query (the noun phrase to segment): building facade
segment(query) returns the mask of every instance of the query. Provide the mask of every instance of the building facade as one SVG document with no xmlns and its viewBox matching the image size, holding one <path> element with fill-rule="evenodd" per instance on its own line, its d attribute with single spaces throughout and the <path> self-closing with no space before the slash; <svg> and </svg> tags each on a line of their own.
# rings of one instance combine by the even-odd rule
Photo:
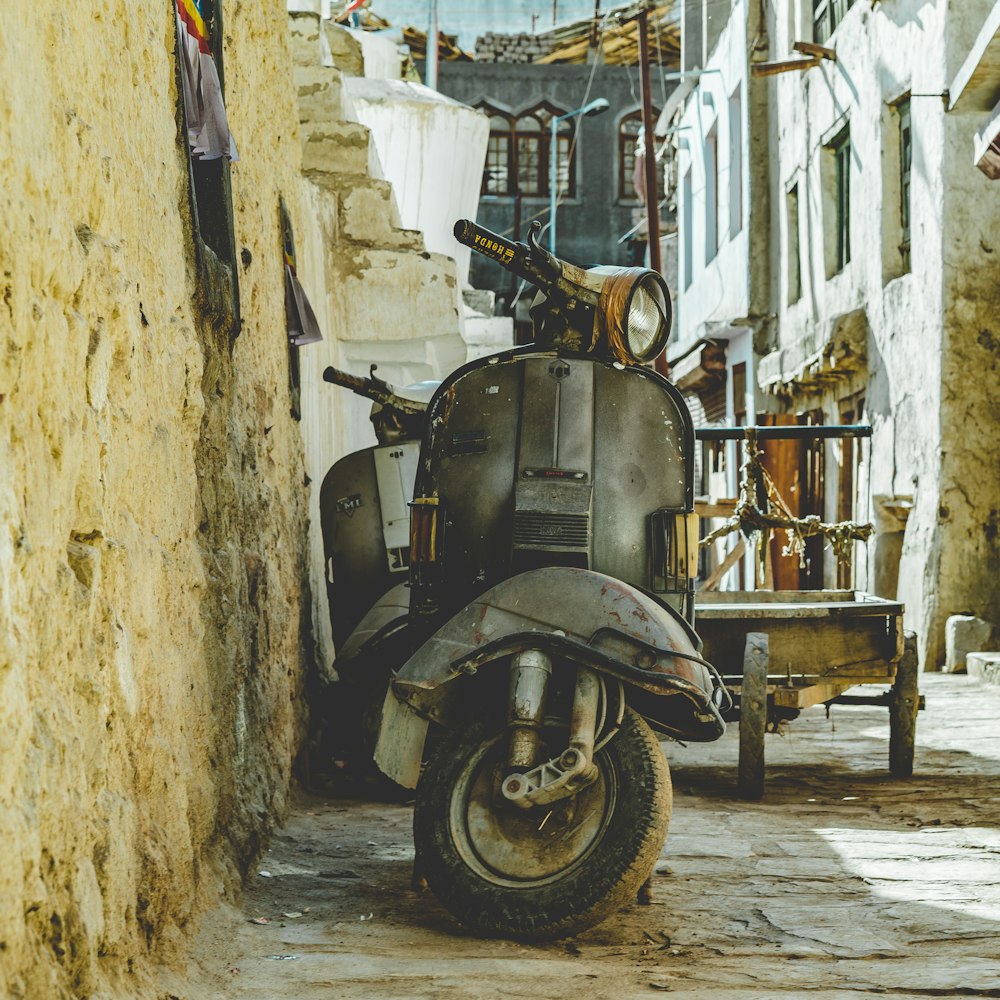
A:
<svg viewBox="0 0 1000 1000">
<path fill-rule="evenodd" d="M 993 5 L 988 3 L 864 2 L 804 4 L 780 0 L 765 24 L 752 25 L 752 14 L 735 2 L 731 17 L 747 23 L 749 105 L 760 95 L 767 111 L 751 118 L 745 144 L 769 167 L 759 239 L 735 279 L 747 274 L 754 327 L 754 410 L 814 423 L 870 423 L 871 441 L 832 441 L 814 456 L 822 477 L 815 489 L 825 519 L 873 520 L 877 533 L 855 551 L 852 585 L 906 602 L 908 627 L 917 632 L 924 667 L 935 668 L 944 662 L 944 627 L 947 616 L 968 611 L 996 622 L 998 457 L 994 431 L 997 414 L 996 286 L 993 246 L 1000 208 L 988 178 L 971 164 L 969 116 L 949 105 L 949 89 Z M 695 336 L 707 298 L 704 290 L 681 282 L 681 318 L 688 338 Z M 681 208 L 681 240 L 712 241 L 696 207 L 688 220 Z M 828 557 L 822 564 L 822 583 L 829 588 L 849 581 Z M 689 117 L 708 91 L 703 75 L 684 112 Z M 714 59 L 724 50 L 732 22 L 719 34 Z M 733 302 L 716 321 L 742 314 Z"/>
<path fill-rule="evenodd" d="M 642 109 L 636 68 L 627 66 L 523 64 L 513 72 L 509 64 L 446 62 L 439 66 L 440 91 L 489 115 L 490 138 L 477 221 L 493 231 L 525 239 L 530 221 L 538 219 L 548 233 L 550 201 L 550 116 L 566 114 L 599 97 L 609 101 L 609 110 L 593 117 L 576 117 L 560 124 L 557 140 L 557 255 L 583 265 L 634 263 L 634 227 L 642 216 L 640 200 L 633 183 L 635 145 Z M 472 259 L 471 284 L 493 290 L 507 306 L 516 295 L 519 283 L 491 261 Z M 662 90 L 667 94 L 672 86 L 664 83 Z"/>
</svg>

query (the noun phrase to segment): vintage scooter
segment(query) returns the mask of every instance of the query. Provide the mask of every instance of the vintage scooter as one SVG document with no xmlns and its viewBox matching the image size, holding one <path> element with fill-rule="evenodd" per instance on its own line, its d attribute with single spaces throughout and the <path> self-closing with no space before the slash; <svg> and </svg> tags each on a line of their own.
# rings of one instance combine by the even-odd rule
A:
<svg viewBox="0 0 1000 1000">
<path fill-rule="evenodd" d="M 411 508 L 409 588 L 394 587 L 364 617 L 342 651 L 347 663 L 394 673 L 383 706 L 375 758 L 385 775 L 416 792 L 414 827 L 417 872 L 461 923 L 477 933 L 532 939 L 562 936 L 595 924 L 632 899 L 650 875 L 665 839 L 672 805 L 669 772 L 654 732 L 686 741 L 712 741 L 722 735 L 729 698 L 716 670 L 699 655 L 700 642 L 693 628 L 693 579 L 696 573 L 697 523 L 693 510 L 693 427 L 683 398 L 673 385 L 645 365 L 664 349 L 670 326 L 670 297 L 662 277 L 643 268 L 582 270 L 549 254 L 538 244 L 536 224 L 526 244 L 512 242 L 468 222 L 457 223 L 456 238 L 539 288 L 532 312 L 536 343 L 468 363 L 441 383 L 427 409 Z M 424 746 L 430 723 L 441 737 Z"/>
<path fill-rule="evenodd" d="M 354 655 L 387 620 L 407 618 L 410 526 L 409 507 L 425 420 L 426 405 L 438 383 L 422 383 L 397 390 L 376 376 L 374 364 L 367 379 L 330 366 L 323 372 L 323 379 L 374 401 L 370 416 L 378 444 L 346 454 L 329 469 L 321 484 L 319 506 L 331 631 L 336 649 L 337 683 L 328 683 L 311 694 L 312 713 L 320 734 L 321 756 L 327 764 L 335 760 L 347 766 L 341 776 L 370 790 L 381 784 L 372 759 L 389 672 L 384 662 L 373 667 L 365 658 Z M 389 666 L 403 662 L 396 657 Z"/>
</svg>

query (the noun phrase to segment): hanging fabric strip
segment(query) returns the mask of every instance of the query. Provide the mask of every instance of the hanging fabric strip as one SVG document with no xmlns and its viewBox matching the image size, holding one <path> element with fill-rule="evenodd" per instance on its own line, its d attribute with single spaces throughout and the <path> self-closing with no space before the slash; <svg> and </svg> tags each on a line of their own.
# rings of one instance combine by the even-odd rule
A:
<svg viewBox="0 0 1000 1000">
<path fill-rule="evenodd" d="M 361 8 L 364 4 L 365 0 L 349 0 L 345 9 L 340 14 L 335 17 L 335 21 L 339 22 L 343 22 L 352 14 Z"/>
<path fill-rule="evenodd" d="M 224 104 L 220 79 L 208 40 L 208 31 L 202 15 L 202 0 L 176 0 L 176 17 L 178 50 L 181 58 L 182 87 L 188 128 L 188 138 L 192 155 L 202 159 L 216 159 L 224 156 L 234 162 L 238 160 L 236 145 L 230 130 Z"/>
<path fill-rule="evenodd" d="M 289 341 L 297 347 L 322 341 L 323 337 L 317 319 L 304 290 L 291 264 L 286 262 L 285 266 L 286 318 Z"/>
</svg>

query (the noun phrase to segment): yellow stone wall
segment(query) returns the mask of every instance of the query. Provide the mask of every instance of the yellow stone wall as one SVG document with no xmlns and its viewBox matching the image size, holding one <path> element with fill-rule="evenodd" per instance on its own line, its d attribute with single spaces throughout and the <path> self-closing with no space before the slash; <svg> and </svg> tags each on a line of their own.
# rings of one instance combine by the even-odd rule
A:
<svg viewBox="0 0 1000 1000">
<path fill-rule="evenodd" d="M 0 996 L 33 1000 L 77 996 L 147 996 L 146 969 L 176 953 L 197 912 L 252 861 L 268 823 L 280 812 L 301 734 L 309 604 L 306 581 L 306 503 L 299 427 L 290 416 L 277 201 L 284 195 L 301 239 L 308 236 L 284 2 L 224 0 L 227 104 L 242 160 L 231 170 L 243 327 L 234 344 L 203 321 L 196 300 L 185 156 L 179 137 L 172 2 L 71 4 L 49 0 L 5 0 L 0 50 Z"/>
</svg>

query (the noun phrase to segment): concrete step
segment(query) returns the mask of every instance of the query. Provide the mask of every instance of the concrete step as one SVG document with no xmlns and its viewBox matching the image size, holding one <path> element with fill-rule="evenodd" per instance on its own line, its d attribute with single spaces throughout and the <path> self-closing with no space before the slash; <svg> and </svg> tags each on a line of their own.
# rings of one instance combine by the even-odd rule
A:
<svg viewBox="0 0 1000 1000">
<path fill-rule="evenodd" d="M 340 238 L 362 246 L 423 252 L 425 248 L 422 234 L 418 231 L 401 228 L 398 210 L 394 199 L 392 186 L 389 182 L 368 177 L 345 178 L 339 193 L 339 230 Z"/>
<path fill-rule="evenodd" d="M 332 65 L 328 43 L 322 31 L 321 19 L 317 11 L 289 11 L 289 38 L 293 64 L 297 67 L 311 67 L 323 65 Z"/>
<path fill-rule="evenodd" d="M 353 120 L 353 116 L 345 113 L 350 105 L 346 98 L 341 75 L 336 69 L 318 66 L 296 67 L 293 77 L 298 99 L 299 119 L 301 124 L 347 120 Z"/>
<path fill-rule="evenodd" d="M 377 154 L 368 129 L 354 122 L 333 120 L 325 122 L 303 123 L 300 132 L 303 161 L 303 173 L 320 186 L 338 193 L 342 184 L 341 175 L 354 175 L 377 179 L 379 174 Z"/>
<path fill-rule="evenodd" d="M 967 676 L 973 677 L 982 683 L 1000 687 L 1000 651 L 995 652 L 969 652 L 966 657 Z"/>
<path fill-rule="evenodd" d="M 461 329 L 458 313 L 457 280 L 454 261 L 446 256 L 421 252 L 404 252 L 394 249 L 356 247 L 343 243 L 331 261 L 330 286 L 339 289 L 344 317 L 342 340 L 352 341 L 377 339 L 387 342 L 403 341 L 414 338 L 433 338 L 456 333 Z"/>
</svg>

